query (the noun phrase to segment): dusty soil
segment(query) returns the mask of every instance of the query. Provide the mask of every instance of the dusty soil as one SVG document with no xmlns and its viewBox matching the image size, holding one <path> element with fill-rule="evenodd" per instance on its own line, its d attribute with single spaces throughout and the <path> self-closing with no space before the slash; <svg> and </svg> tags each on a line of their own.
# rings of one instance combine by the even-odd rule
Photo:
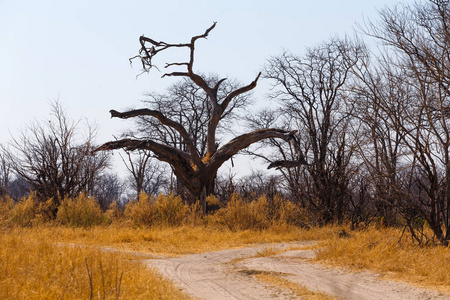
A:
<svg viewBox="0 0 450 300">
<path fill-rule="evenodd" d="M 234 249 L 190 255 L 176 258 L 147 259 L 147 264 L 157 270 L 165 277 L 171 280 L 183 290 L 195 298 L 216 300 L 235 299 L 241 300 L 248 299 L 297 299 L 291 292 L 258 281 L 252 274 L 262 271 L 271 272 L 288 280 L 302 285 L 312 291 L 321 291 L 345 299 L 389 299 L 393 300 L 416 299 L 450 299 L 450 297 L 434 291 L 420 289 L 407 284 L 379 279 L 379 275 L 366 272 L 353 273 L 346 271 L 327 267 L 309 261 L 315 254 L 310 250 L 288 250 L 294 247 L 308 245 L 305 243 L 298 244 L 282 244 L 268 245 L 239 249 Z M 289 251 L 266 257 L 253 257 L 266 247 L 285 249 Z"/>
</svg>

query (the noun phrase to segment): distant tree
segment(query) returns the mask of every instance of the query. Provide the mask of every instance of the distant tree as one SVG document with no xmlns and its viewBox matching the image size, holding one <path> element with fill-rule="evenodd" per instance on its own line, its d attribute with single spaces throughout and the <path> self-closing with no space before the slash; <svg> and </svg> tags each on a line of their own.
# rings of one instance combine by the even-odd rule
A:
<svg viewBox="0 0 450 300">
<path fill-rule="evenodd" d="M 149 195 L 152 194 L 157 194 L 164 189 L 168 190 L 169 184 L 169 179 L 167 169 L 152 160 L 152 152 L 145 150 L 137 150 L 132 153 L 125 150 L 126 158 L 121 156 L 126 167 L 130 174 L 128 181 L 131 187 L 135 192 L 135 197 L 138 197 L 139 193 L 144 192 Z"/>
<path fill-rule="evenodd" d="M 352 69 L 358 64 L 366 54 L 363 45 L 335 38 L 314 47 L 307 49 L 306 54 L 301 57 L 287 53 L 270 59 L 265 70 L 264 77 L 271 79 L 274 84 L 272 98 L 280 101 L 286 127 L 294 129 L 299 132 L 290 139 L 292 147 L 286 150 L 281 144 L 275 144 L 282 156 L 281 160 L 274 161 L 269 167 L 278 168 L 288 180 L 291 191 L 297 193 L 304 206 L 317 213 L 323 223 L 343 221 L 348 202 L 350 178 L 354 172 L 351 162 L 354 151 L 353 145 L 354 137 L 349 134 L 349 128 L 351 121 L 352 104 L 347 101 L 349 84 L 351 80 Z M 306 167 L 298 168 L 304 163 Z M 304 153 L 299 149 L 306 149 Z"/>
<path fill-rule="evenodd" d="M 27 181 L 23 178 L 19 176 L 14 176 L 10 181 L 8 187 L 8 192 L 11 197 L 16 201 L 18 201 L 22 198 L 28 195 L 29 195 L 32 190 L 32 188 Z"/>
<path fill-rule="evenodd" d="M 36 192 L 39 199 L 44 201 L 52 198 L 56 208 L 63 197 L 74 197 L 83 192 L 92 193 L 96 178 L 108 165 L 108 155 L 101 153 L 92 154 L 96 130 L 94 126 L 87 124 L 82 128 L 80 121 L 73 121 L 67 116 L 59 102 L 55 101 L 52 105 L 52 118 L 47 121 L 40 123 L 36 122 L 26 127 L 19 136 L 13 136 L 7 154 L 7 159 L 13 171 L 21 178 Z"/>
<path fill-rule="evenodd" d="M 105 174 L 100 174 L 96 177 L 94 186 L 93 195 L 103 211 L 106 211 L 112 203 L 117 202 L 118 204 L 122 204 L 123 197 L 126 190 L 126 185 L 124 181 L 119 178 L 117 174 L 111 173 L 103 173 Z"/>
<path fill-rule="evenodd" d="M 5 151 L 7 151 L 2 147 L 0 147 L 0 197 L 9 194 L 9 184 L 12 171 L 11 168 L 10 164 L 7 159 Z"/>
<path fill-rule="evenodd" d="M 202 101 L 210 103 L 202 107 L 210 107 L 208 122 L 193 132 L 204 132 L 206 136 L 204 152 L 196 146 L 198 141 L 189 131 L 188 123 L 180 123 L 178 118 L 167 115 L 165 107 L 154 109 L 141 109 L 122 112 L 111 110 L 111 116 L 125 119 L 144 116 L 151 117 L 158 121 L 161 128 L 177 133 L 181 138 L 185 147 L 181 149 L 163 141 L 152 138 L 141 138 L 131 137 L 109 142 L 98 148 L 97 150 L 110 150 L 124 148 L 130 151 L 138 149 L 144 149 L 152 151 L 156 158 L 171 165 L 172 169 L 178 180 L 184 187 L 188 189 L 193 199 L 201 199 L 202 207 L 206 210 L 206 196 L 214 193 L 214 180 L 220 167 L 233 156 L 250 145 L 266 138 L 276 138 L 287 139 L 289 133 L 283 130 L 269 128 L 254 131 L 239 136 L 219 147 L 216 134 L 220 122 L 241 96 L 255 88 L 260 75 L 257 76 L 253 82 L 245 86 L 223 93 L 223 85 L 225 78 L 210 83 L 203 77 L 193 71 L 195 44 L 199 39 L 206 38 L 216 25 L 216 22 L 201 35 L 195 36 L 188 43 L 172 44 L 161 41 L 159 42 L 144 36 L 139 39 L 141 46 L 139 54 L 131 59 L 138 59 L 142 62 L 143 72 L 148 72 L 154 67 L 153 60 L 157 55 L 165 50 L 175 48 L 189 49 L 189 60 L 185 62 L 174 62 L 166 64 L 166 67 L 177 67 L 185 69 L 164 74 L 163 76 L 183 77 L 190 80 L 208 96 Z M 180 110 L 177 112 L 181 115 L 184 111 Z"/>
</svg>

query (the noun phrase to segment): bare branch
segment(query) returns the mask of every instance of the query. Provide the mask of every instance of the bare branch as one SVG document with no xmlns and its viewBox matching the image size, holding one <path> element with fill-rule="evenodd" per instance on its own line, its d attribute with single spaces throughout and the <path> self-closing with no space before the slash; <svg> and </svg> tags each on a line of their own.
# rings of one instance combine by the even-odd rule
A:
<svg viewBox="0 0 450 300">
<path fill-rule="evenodd" d="M 244 93 L 249 91 L 255 88 L 259 79 L 261 75 L 261 71 L 257 76 L 255 80 L 253 81 L 248 85 L 240 88 L 230 93 L 221 104 L 221 107 L 223 111 L 225 111 L 231 100 L 237 96 Z"/>
</svg>

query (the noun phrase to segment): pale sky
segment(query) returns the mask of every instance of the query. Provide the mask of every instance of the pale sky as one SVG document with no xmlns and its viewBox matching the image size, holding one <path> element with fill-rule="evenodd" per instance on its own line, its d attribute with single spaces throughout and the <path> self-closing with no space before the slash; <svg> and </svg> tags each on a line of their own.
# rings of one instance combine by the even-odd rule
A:
<svg viewBox="0 0 450 300">
<path fill-rule="evenodd" d="M 324 0 L 248 1 L 178 0 L 144 1 L 130 0 L 126 1 L 0 0 L 0 144 L 6 143 L 19 129 L 34 120 L 48 119 L 50 110 L 49 101 L 58 98 L 72 118 L 86 117 L 100 126 L 97 143 L 109 141 L 130 123 L 119 119 L 110 119 L 108 111 L 113 108 L 119 110 L 130 107 L 138 107 L 146 92 L 153 91 L 163 91 L 170 81 L 159 77 L 163 74 L 157 71 L 135 78 L 141 69 L 137 62 L 131 68 L 128 59 L 136 54 L 139 48 L 138 37 L 143 34 L 154 39 L 175 43 L 188 42 L 192 36 L 202 34 L 215 20 L 218 24 L 206 40 L 198 40 L 196 48 L 195 70 L 202 73 L 214 72 L 224 77 L 235 78 L 244 83 L 251 82 L 270 56 L 277 55 L 286 50 L 301 55 L 306 47 L 312 46 L 334 35 L 352 35 L 356 23 L 362 23 L 364 18 L 377 19 L 377 9 L 394 5 L 399 0 Z M 268 92 L 263 81 L 255 90 L 256 100 L 265 103 L 264 95 Z M 155 63 L 162 67 L 167 62 L 173 61 L 170 56 L 160 55 Z"/>
</svg>

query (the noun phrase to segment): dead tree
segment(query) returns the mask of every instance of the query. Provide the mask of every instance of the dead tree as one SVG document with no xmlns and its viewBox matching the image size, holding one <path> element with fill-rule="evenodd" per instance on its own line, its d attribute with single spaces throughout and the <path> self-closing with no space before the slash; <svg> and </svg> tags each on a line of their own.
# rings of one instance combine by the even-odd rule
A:
<svg viewBox="0 0 450 300">
<path fill-rule="evenodd" d="M 139 40 L 141 47 L 139 54 L 129 60 L 139 59 L 142 64 L 143 72 L 148 72 L 154 67 L 153 60 L 156 55 L 168 49 L 177 48 L 187 48 L 190 54 L 188 62 L 177 62 L 167 63 L 165 68 L 179 67 L 185 70 L 166 73 L 161 77 L 167 76 L 187 78 L 191 80 L 205 92 L 212 107 L 208 123 L 205 125 L 207 129 L 206 152 L 203 157 L 195 146 L 195 142 L 189 134 L 183 124 L 166 116 L 164 110 L 140 109 L 123 112 L 111 110 L 111 117 L 115 117 L 125 119 L 144 116 L 152 117 L 159 121 L 161 126 L 165 126 L 178 133 L 186 146 L 184 151 L 173 146 L 150 139 L 126 138 L 106 143 L 96 150 L 104 150 L 125 149 L 129 151 L 140 149 L 144 149 L 152 151 L 157 159 L 170 164 L 176 177 L 189 191 L 195 199 L 199 199 L 205 211 L 206 208 L 206 196 L 214 192 L 214 182 L 218 169 L 229 159 L 241 150 L 258 141 L 269 138 L 278 138 L 285 139 L 289 138 L 289 133 L 283 130 L 270 128 L 258 130 L 240 135 L 219 147 L 216 138 L 217 127 L 230 105 L 241 95 L 254 89 L 261 74 L 258 74 L 254 81 L 249 84 L 233 90 L 220 100 L 217 94 L 226 78 L 219 79 L 213 84 L 208 82 L 201 76 L 193 71 L 195 46 L 196 41 L 200 39 L 206 39 L 208 35 L 215 27 L 216 22 L 202 34 L 192 37 L 189 43 L 172 44 L 162 41 L 158 42 L 142 35 Z"/>
</svg>

